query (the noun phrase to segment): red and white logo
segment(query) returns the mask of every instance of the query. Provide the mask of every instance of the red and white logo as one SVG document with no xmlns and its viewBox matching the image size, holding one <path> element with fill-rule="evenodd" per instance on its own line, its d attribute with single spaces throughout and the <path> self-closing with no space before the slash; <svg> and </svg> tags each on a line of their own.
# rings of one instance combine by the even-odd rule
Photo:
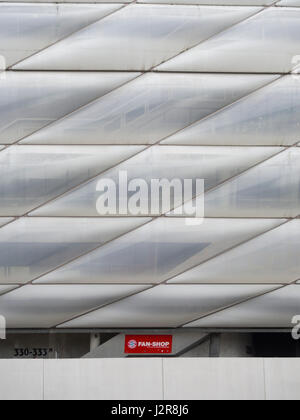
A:
<svg viewBox="0 0 300 420">
<path fill-rule="evenodd" d="M 136 354 L 141 353 L 149 353 L 153 354 L 172 353 L 172 335 L 125 335 L 125 353 L 132 353 Z"/>
<path fill-rule="evenodd" d="M 137 346 L 137 341 L 133 339 L 131 340 L 129 340 L 128 345 L 129 348 L 131 349 L 135 349 Z"/>
</svg>

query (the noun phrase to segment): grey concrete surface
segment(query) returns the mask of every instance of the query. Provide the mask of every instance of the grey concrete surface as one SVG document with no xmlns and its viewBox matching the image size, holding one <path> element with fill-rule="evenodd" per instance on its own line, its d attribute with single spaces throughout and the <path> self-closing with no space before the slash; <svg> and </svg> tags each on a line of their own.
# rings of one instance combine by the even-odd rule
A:
<svg viewBox="0 0 300 420">
<path fill-rule="evenodd" d="M 20 354 L 17 356 L 16 350 L 27 350 L 32 353 L 27 356 L 21 356 L 27 359 L 34 358 L 33 354 L 33 350 L 46 349 L 47 351 L 47 358 L 51 359 L 64 358 L 80 358 L 90 350 L 90 334 L 70 334 L 8 334 L 6 340 L 0 340 L 0 359 L 8 359 L 21 358 Z"/>
<path fill-rule="evenodd" d="M 83 360 L 71 360 L 45 361 L 44 386 L 44 394 L 46 400 L 53 399 L 57 400 L 66 399 L 102 400 L 109 399 L 163 399 L 162 364 L 161 359 L 91 359 Z"/>
<path fill-rule="evenodd" d="M 44 397 L 44 389 L 43 376 L 44 360 L 0 360 L 0 400 L 42 400 Z"/>
<path fill-rule="evenodd" d="M 202 399 L 206 400 L 225 399 L 245 400 L 248 398 L 255 400 L 263 400 L 265 396 L 264 383 L 264 378 L 263 359 L 233 359 L 229 358 L 191 359 L 186 358 L 178 360 L 172 359 L 164 360 L 165 390 L 165 398 L 170 400 L 185 399 Z"/>
<path fill-rule="evenodd" d="M 264 362 L 265 366 L 266 396 L 267 400 L 275 400 L 282 399 L 286 400 L 290 399 L 295 400 L 300 400 L 300 366 L 299 359 L 265 359 Z"/>
<path fill-rule="evenodd" d="M 300 359 L 227 358 L 138 358 L 126 359 L 37 360 L 0 360 L 0 400 L 12 400 L 16 399 L 31 400 L 75 400 L 80 399 L 89 400 L 116 399 L 143 400 L 152 399 L 156 400 L 169 399 L 176 400 L 180 399 L 213 400 L 223 399 L 234 400 L 264 400 L 285 399 L 300 400 Z"/>
</svg>

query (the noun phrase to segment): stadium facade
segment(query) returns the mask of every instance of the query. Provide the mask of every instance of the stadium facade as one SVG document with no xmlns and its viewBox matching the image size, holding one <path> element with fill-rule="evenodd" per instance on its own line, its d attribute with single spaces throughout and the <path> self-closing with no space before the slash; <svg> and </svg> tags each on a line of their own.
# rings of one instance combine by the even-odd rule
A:
<svg viewBox="0 0 300 420">
<path fill-rule="evenodd" d="M 0 312 L 9 330 L 123 331 L 133 329 L 212 329 L 255 330 L 292 329 L 294 317 L 300 314 L 300 219 L 300 25 L 300 0 L 220 0 L 159 0 L 89 2 L 0 2 L 0 173 Z M 192 218 L 174 192 L 168 208 L 154 212 L 139 202 L 140 212 L 124 211 L 106 215 L 99 212 L 99 182 L 110 178 L 119 189 L 119 173 L 126 173 L 128 182 L 143 179 L 148 187 L 152 180 L 203 181 L 202 204 L 205 216 Z M 126 190 L 116 201 L 132 198 L 133 191 Z M 197 194 L 190 197 L 190 205 L 200 198 Z"/>
</svg>

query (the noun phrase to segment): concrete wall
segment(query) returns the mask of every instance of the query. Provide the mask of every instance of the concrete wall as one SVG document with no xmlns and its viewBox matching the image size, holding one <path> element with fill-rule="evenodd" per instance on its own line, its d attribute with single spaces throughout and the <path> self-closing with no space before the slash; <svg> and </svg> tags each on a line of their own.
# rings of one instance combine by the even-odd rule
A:
<svg viewBox="0 0 300 420">
<path fill-rule="evenodd" d="M 65 360 L 0 360 L 0 399 L 34 399 L 38 400 L 61 399 L 153 399 L 157 400 L 190 399 L 300 399 L 300 359 L 221 358 L 213 359 L 185 359 L 179 358 L 167 359 L 157 358 L 147 359 L 136 358 L 132 359 L 97 359 Z"/>
<path fill-rule="evenodd" d="M 90 351 L 90 334 L 37 334 L 32 334 L 8 334 L 6 340 L 0 340 L 0 359 L 12 359 L 16 358 L 16 349 L 27 349 L 31 351 L 34 349 L 47 349 L 48 353 L 47 358 L 53 359 L 62 358 L 80 358 Z M 26 359 L 34 357 L 29 355 Z"/>
</svg>

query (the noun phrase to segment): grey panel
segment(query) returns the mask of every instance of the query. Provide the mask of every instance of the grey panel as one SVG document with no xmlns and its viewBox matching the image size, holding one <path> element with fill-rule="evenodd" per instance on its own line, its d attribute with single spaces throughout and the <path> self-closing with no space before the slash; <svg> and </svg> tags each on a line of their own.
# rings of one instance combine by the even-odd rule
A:
<svg viewBox="0 0 300 420">
<path fill-rule="evenodd" d="M 25 70 L 148 70 L 172 57 L 253 14 L 260 9 L 249 7 L 211 7 L 133 4 L 127 7 L 63 40 L 17 65 L 13 68 Z"/>
<path fill-rule="evenodd" d="M 124 83 L 130 80 L 138 75 L 138 73 L 94 73 L 74 72 L 70 73 L 62 72 L 19 72 L 10 71 L 0 74 L 0 143 L 12 143 L 30 134 L 52 122 L 68 114 L 93 100 L 102 96 Z M 85 143 L 84 137 L 80 143 Z"/>
<path fill-rule="evenodd" d="M 300 214 L 300 149 L 295 147 L 287 150 L 259 165 L 229 182 L 206 194 L 205 197 L 205 213 L 207 217 L 294 217 Z"/>
<path fill-rule="evenodd" d="M 142 218 L 129 218 L 125 219 L 119 218 L 112 219 L 108 218 L 99 219 L 53 218 L 22 218 L 0 229 L 0 283 L 26 283 L 83 254 L 145 223 L 148 219 Z M 83 278 L 82 283 L 89 282 L 89 278 Z"/>
<path fill-rule="evenodd" d="M 162 144 L 203 145 L 293 145 L 299 138 L 299 133 L 300 125 L 299 121 L 300 101 L 300 76 L 285 76 L 285 77 L 244 98 L 223 110 L 207 118 L 164 140 Z"/>
<path fill-rule="evenodd" d="M 130 327 L 144 328 L 149 327 L 177 327 L 186 322 L 192 319 L 263 292 L 269 290 L 271 286 L 258 286 L 240 285 L 222 286 L 214 285 L 210 286 L 202 285 L 168 285 L 162 285 L 138 294 L 94 312 L 92 312 L 79 318 L 61 325 L 60 327 L 73 328 L 99 327 L 108 328 L 121 327 L 125 328 Z"/>
<path fill-rule="evenodd" d="M 101 285 L 95 286 L 89 285 L 63 286 L 65 285 L 55 286 L 48 285 L 38 286 L 28 285 L 15 290 L 0 297 L 0 310 L 2 315 L 5 316 L 8 328 L 50 328 L 61 322 L 92 309 L 103 305 L 135 292 L 143 290 L 143 287 L 139 286 L 120 285 L 110 286 Z"/>
<path fill-rule="evenodd" d="M 115 4 L 105 5 L 87 4 L 83 5 L 77 4 L 36 4 L 32 3 L 24 4 L 12 4 L 8 2 L 6 3 L 0 3 L 0 56 L 5 57 L 6 67 L 9 67 L 73 33 L 100 19 L 121 7 L 121 5 Z"/>
<path fill-rule="evenodd" d="M 39 3 L 53 3 L 54 1 L 54 0 L 11 0 L 8 2 L 13 3 Z M 93 3 L 129 3 L 135 0 L 93 0 Z M 55 3 L 91 3 L 91 0 L 55 0 L 55 1 Z M 7 0 L 0 0 L 0 4 L 2 2 L 7 3 Z"/>
<path fill-rule="evenodd" d="M 204 219 L 202 224 L 196 225 L 188 225 L 185 219 L 160 218 L 138 229 L 71 263 L 39 279 L 38 283 L 79 283 L 86 279 L 92 283 L 158 283 L 184 271 L 230 247 L 278 225 L 279 220 L 254 220 Z"/>
<path fill-rule="evenodd" d="M 157 74 L 149 73 L 76 112 L 64 119 L 55 123 L 26 139 L 26 143 L 51 144 L 80 144 L 84 143 L 93 144 L 152 144 L 201 119 L 275 79 L 279 76 L 263 75 L 243 75 L 173 74 Z"/>
<path fill-rule="evenodd" d="M 223 32 L 204 43 L 159 66 L 159 70 L 168 71 L 188 71 L 221 72 L 288 73 L 293 69 L 295 56 L 299 55 L 300 31 L 300 10 L 289 8 L 269 8 L 255 16 Z"/>
<path fill-rule="evenodd" d="M 8 292 L 9 291 L 10 291 L 16 288 L 17 286 L 4 285 L 0 285 L 0 295 Z M 1 308 L 0 310 L 0 316 L 4 316 L 2 315 L 1 314 Z"/>
<path fill-rule="evenodd" d="M 296 7 L 300 7 L 300 0 L 281 0 L 278 4 L 277 2 L 277 6 L 281 6 L 286 7 L 284 6 Z"/>
<path fill-rule="evenodd" d="M 124 146 L 120 147 L 110 146 L 13 146 L 0 152 L 0 215 L 4 216 L 11 215 L 21 215 L 74 187 L 137 152 L 142 147 L 136 146 Z"/>
<path fill-rule="evenodd" d="M 138 3 L 144 3 L 173 4 L 187 4 L 210 5 L 220 5 L 222 6 L 227 5 L 232 6 L 230 5 L 239 6 L 263 6 L 272 4 L 275 0 L 138 0 Z"/>
<path fill-rule="evenodd" d="M 276 284 L 290 283 L 300 278 L 300 263 L 299 258 L 300 236 L 300 220 L 295 220 L 284 224 L 277 228 L 231 250 L 199 266 L 176 277 L 169 282 L 174 283 L 271 283 Z"/>
<path fill-rule="evenodd" d="M 291 328 L 295 325 L 292 322 L 294 316 L 300 313 L 300 285 L 291 285 L 275 291 L 228 309 L 186 325 L 186 327 L 198 327 L 239 328 Z"/>
<path fill-rule="evenodd" d="M 1 217 L 0 220 L 0 227 L 4 226 L 5 225 L 14 219 L 12 218 L 7 217 L 5 218 Z"/>
<path fill-rule="evenodd" d="M 179 206 L 184 202 L 199 194 L 199 187 L 196 187 L 196 181 L 203 179 L 205 191 L 213 187 L 278 152 L 281 148 L 257 147 L 250 148 L 238 147 L 233 148 L 225 147 L 205 147 L 155 146 L 146 150 L 111 170 L 58 199 L 51 202 L 31 213 L 32 215 L 43 216 L 104 216 L 108 207 L 113 212 L 112 201 L 108 202 L 101 206 L 97 204 L 106 197 L 114 195 L 115 186 L 106 193 L 104 186 L 113 181 L 117 186 L 117 191 L 120 195 L 114 213 L 109 215 L 159 215 Z M 152 192 L 154 179 L 170 181 L 176 179 L 179 187 L 167 190 L 166 198 L 162 204 L 161 196 Z M 139 195 L 138 180 L 142 180 L 144 187 L 141 193 L 145 199 L 134 205 Z M 193 180 L 193 190 L 189 196 L 184 181 Z M 190 210 L 185 208 L 182 214 Z M 126 200 L 127 205 L 121 203 Z M 138 184 L 131 184 L 131 181 Z M 200 192 L 204 191 L 200 187 Z"/>
</svg>

